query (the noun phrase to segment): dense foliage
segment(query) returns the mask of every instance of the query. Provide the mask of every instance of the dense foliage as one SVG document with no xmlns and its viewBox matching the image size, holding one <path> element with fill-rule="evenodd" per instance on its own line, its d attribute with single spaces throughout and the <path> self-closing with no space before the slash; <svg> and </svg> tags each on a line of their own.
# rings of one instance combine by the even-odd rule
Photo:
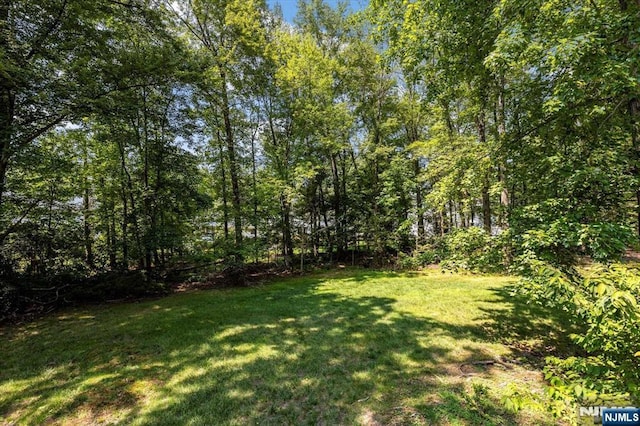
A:
<svg viewBox="0 0 640 426">
<path fill-rule="evenodd" d="M 527 279 L 526 294 L 533 298 L 569 312 L 575 322 L 585 329 L 582 333 L 571 336 L 587 356 L 563 358 L 553 356 L 547 357 L 546 377 L 551 383 L 552 396 L 562 401 L 577 399 L 584 405 L 598 404 L 605 397 L 636 403 L 640 400 L 640 379 L 638 365 L 640 341 L 640 270 L 619 265 L 595 268 L 586 275 L 570 270 L 554 268 L 542 262 L 537 262 L 532 273 Z"/>
<path fill-rule="evenodd" d="M 463 255 L 494 269 L 509 265 L 519 256 L 532 252 L 551 262 L 565 262 L 582 253 L 603 260 L 612 243 L 620 254 L 632 241 L 627 230 L 638 225 L 638 81 L 636 68 L 638 5 L 633 2 L 488 2 L 374 1 L 367 10 L 351 15 L 346 4 L 333 8 L 319 0 L 301 2 L 294 26 L 259 1 L 95 2 L 48 0 L 37 5 L 23 1 L 9 2 L 2 8 L 3 54 L 1 172 L 2 265 L 5 274 L 47 275 L 73 270 L 85 275 L 97 271 L 161 266 L 176 252 L 202 253 L 238 264 L 275 257 L 289 265 L 300 253 L 312 258 L 347 259 L 349 250 L 367 251 L 381 264 L 420 252 L 420 247 L 449 247 L 422 259 L 454 258 L 451 263 L 464 266 Z M 491 246 L 493 254 L 473 252 Z"/>
</svg>

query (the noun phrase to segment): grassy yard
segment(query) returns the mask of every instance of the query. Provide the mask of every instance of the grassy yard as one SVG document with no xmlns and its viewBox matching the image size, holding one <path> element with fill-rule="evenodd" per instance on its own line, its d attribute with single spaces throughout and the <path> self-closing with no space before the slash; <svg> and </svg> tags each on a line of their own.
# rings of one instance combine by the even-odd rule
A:
<svg viewBox="0 0 640 426">
<path fill-rule="evenodd" d="M 514 280 L 504 277 L 479 277 L 439 273 L 399 274 L 361 270 L 345 270 L 290 279 L 261 287 L 191 292 L 146 302 L 68 310 L 24 326 L 0 328 L 0 424 L 94 424 L 98 423 L 219 425 L 226 424 L 423 424 L 468 425 L 556 424 L 545 412 L 544 386 L 538 364 L 546 352 L 563 345 L 562 332 L 553 316 L 508 295 Z M 507 409 L 508 401 L 524 400 L 526 407 L 515 414 Z"/>
</svg>

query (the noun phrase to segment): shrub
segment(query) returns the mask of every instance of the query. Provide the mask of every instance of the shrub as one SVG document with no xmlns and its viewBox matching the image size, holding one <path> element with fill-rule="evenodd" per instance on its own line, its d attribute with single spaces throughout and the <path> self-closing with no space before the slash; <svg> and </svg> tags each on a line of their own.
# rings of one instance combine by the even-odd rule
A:
<svg viewBox="0 0 640 426">
<path fill-rule="evenodd" d="M 575 264 L 579 255 L 588 255 L 596 261 L 619 260 L 633 240 L 633 232 L 628 226 L 619 224 L 602 222 L 586 224 L 578 223 L 562 217 L 551 222 L 523 232 L 518 235 L 515 241 L 519 256 L 527 263 L 527 259 L 540 259 L 555 265 L 568 265 Z"/>
<path fill-rule="evenodd" d="M 415 253 L 415 251 L 413 255 L 409 255 L 401 252 L 399 252 L 398 257 L 396 261 L 396 267 L 403 269 L 416 269 L 421 266 Z"/>
<path fill-rule="evenodd" d="M 426 243 L 417 247 L 409 254 L 400 251 L 397 255 L 395 266 L 401 269 L 418 269 L 422 267 L 434 264 L 439 263 L 443 257 L 444 247 L 444 240 L 440 237 L 433 237 Z"/>
<path fill-rule="evenodd" d="M 585 325 L 584 333 L 571 336 L 574 342 L 585 352 L 587 356 L 566 358 L 548 357 L 545 374 L 550 383 L 552 396 L 558 399 L 592 401 L 607 396 L 620 396 L 628 398 L 633 402 L 640 402 L 640 370 L 638 366 L 640 359 L 640 270 L 618 264 L 595 267 L 586 277 L 570 267 L 560 268 L 538 260 L 531 265 L 531 273 L 525 280 L 524 290 L 532 299 L 567 311 L 576 323 Z"/>
<path fill-rule="evenodd" d="M 509 236 L 508 232 L 504 232 L 498 236 L 492 236 L 483 229 L 478 227 L 471 227 L 469 228 L 456 230 L 445 237 L 445 252 L 442 267 L 456 271 L 460 269 L 481 272 L 495 272 L 504 270 L 506 265 L 505 257 L 506 249 L 509 240 Z"/>
</svg>

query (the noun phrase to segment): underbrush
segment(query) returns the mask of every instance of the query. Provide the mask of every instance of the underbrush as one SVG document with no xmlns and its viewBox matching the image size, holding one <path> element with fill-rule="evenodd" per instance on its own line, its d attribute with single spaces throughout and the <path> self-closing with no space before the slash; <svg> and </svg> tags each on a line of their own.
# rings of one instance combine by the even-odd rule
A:
<svg viewBox="0 0 640 426">
<path fill-rule="evenodd" d="M 631 231 L 625 226 L 606 223 L 585 224 L 562 218 L 520 231 L 512 228 L 493 237 L 480 228 L 461 229 L 434 240 L 400 261 L 407 267 L 421 267 L 427 262 L 439 261 L 443 269 L 458 271 L 515 273 L 521 277 L 517 293 L 531 303 L 564 311 L 569 322 L 579 330 L 568 335 L 579 351 L 565 356 L 550 355 L 545 358 L 544 374 L 549 386 L 549 393 L 554 402 L 551 410 L 559 417 L 571 423 L 575 420 L 575 406 L 607 405 L 611 406 L 640 404 L 640 269 L 633 262 L 625 264 L 616 263 L 634 242 Z"/>
<path fill-rule="evenodd" d="M 507 230 L 496 236 L 492 236 L 483 229 L 478 227 L 468 227 L 470 228 L 458 229 L 443 236 L 432 237 L 426 242 L 418 247 L 410 254 L 399 253 L 397 264 L 401 269 L 418 269 L 434 264 L 439 264 L 442 268 L 453 272 L 466 271 L 481 273 L 489 273 L 506 272 L 508 268 L 508 258 L 507 253 L 510 243 L 510 234 Z"/>
<path fill-rule="evenodd" d="M 166 284 L 144 270 L 134 271 L 113 271 L 101 273 L 89 277 L 68 273 L 41 277 L 23 276 L 19 275 L 0 281 L 0 323 L 8 321 L 26 320 L 55 310 L 61 307 L 81 303 L 102 303 L 117 300 L 135 299 L 166 294 L 170 291 Z"/>
<path fill-rule="evenodd" d="M 15 275 L 10 278 L 0 279 L 0 323 L 28 321 L 66 306 L 142 299 L 167 295 L 177 290 L 212 288 L 243 287 L 289 275 L 294 271 L 291 266 L 281 263 L 243 263 L 215 260 L 208 257 L 199 258 L 187 257 L 180 259 L 176 259 L 160 268 L 98 272 L 88 276 L 86 271 L 57 273 L 46 276 Z M 304 271 L 310 271 L 317 266 L 309 262 Z"/>
<path fill-rule="evenodd" d="M 545 377 L 550 382 L 550 395 L 559 403 L 555 406 L 557 415 L 567 415 L 566 407 L 577 403 L 583 406 L 598 405 L 607 400 L 626 401 L 626 405 L 640 403 L 640 314 L 640 270 L 636 267 L 618 264 L 594 266 L 585 272 L 572 268 L 559 268 L 540 261 L 533 264 L 531 274 L 525 279 L 520 291 L 533 301 L 564 310 L 572 322 L 584 325 L 585 332 L 569 336 L 584 351 L 584 355 L 564 358 L 552 356 L 546 358 Z"/>
</svg>

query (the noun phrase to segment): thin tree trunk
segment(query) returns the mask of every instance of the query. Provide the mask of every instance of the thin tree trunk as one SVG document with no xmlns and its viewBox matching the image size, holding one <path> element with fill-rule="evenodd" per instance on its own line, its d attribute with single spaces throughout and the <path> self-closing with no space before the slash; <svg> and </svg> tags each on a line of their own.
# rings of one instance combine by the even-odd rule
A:
<svg viewBox="0 0 640 426">
<path fill-rule="evenodd" d="M 129 254 L 128 253 L 128 205 L 126 192 L 123 181 L 122 186 L 122 193 L 121 191 L 123 206 L 123 214 L 121 227 L 122 231 L 122 252 L 123 256 L 122 261 L 122 268 L 126 270 L 128 269 Z"/>
<path fill-rule="evenodd" d="M 152 264 L 153 239 L 155 241 L 155 233 L 152 206 L 152 201 L 150 192 L 149 175 L 150 168 L 149 151 L 148 113 L 147 110 L 147 88 L 143 87 L 142 91 L 143 97 L 143 103 L 142 107 L 143 117 L 143 152 L 144 160 L 143 181 L 144 187 L 143 196 L 144 216 L 148 224 L 147 234 L 143 239 L 144 256 L 143 261 L 143 266 L 150 272 Z"/>
<path fill-rule="evenodd" d="M 51 259 L 53 254 L 52 239 L 53 235 L 52 222 L 53 209 L 55 201 L 55 188 L 52 183 L 49 187 L 49 199 L 47 223 L 47 235 L 46 244 L 45 259 L 47 260 Z M 44 268 L 40 272 L 46 272 Z"/>
<path fill-rule="evenodd" d="M 419 180 L 420 171 L 421 171 L 419 159 L 415 159 L 414 162 L 414 175 L 416 183 L 416 202 L 417 224 L 417 228 L 418 242 L 420 243 L 424 242 L 425 234 L 425 227 L 423 207 L 423 203 L 422 186 Z"/>
<path fill-rule="evenodd" d="M 502 228 L 507 228 L 509 224 L 510 195 L 506 181 L 505 170 L 505 164 L 499 164 L 499 178 L 502 188 L 500 198 L 500 202 L 502 207 L 501 218 L 501 224 Z M 497 126 L 498 140 L 502 141 L 506 133 L 505 110 L 504 89 L 505 83 L 505 79 L 502 75 L 500 78 L 500 86 L 497 105 Z"/>
<path fill-rule="evenodd" d="M 330 231 L 328 218 L 326 213 L 327 209 L 325 201 L 324 193 L 322 183 L 320 180 L 319 187 L 319 191 L 321 207 L 320 208 L 326 232 L 326 239 L 327 237 L 326 246 L 331 256 L 333 251 L 333 240 L 331 236 L 331 232 Z"/>
<path fill-rule="evenodd" d="M 485 174 L 481 193 L 483 213 L 483 228 L 487 233 L 491 233 L 492 224 L 491 211 L 491 206 L 489 190 L 490 186 L 489 178 L 488 174 Z M 482 145 L 486 145 L 486 125 L 484 112 L 481 112 L 476 119 L 477 123 L 477 128 L 479 140 Z"/>
<path fill-rule="evenodd" d="M 83 220 L 85 252 L 86 257 L 85 258 L 86 262 L 89 267 L 93 268 L 94 264 L 94 260 L 92 243 L 92 239 L 90 223 L 89 217 L 90 213 L 90 191 L 88 183 L 85 176 L 84 182 L 83 205 Z"/>
<path fill-rule="evenodd" d="M 3 77 L 0 81 L 0 207 L 3 205 L 6 182 L 6 175 L 8 170 L 10 157 L 11 143 L 15 109 L 15 95 L 13 85 L 10 80 Z M 11 5 L 11 1 L 7 0 L 0 1 L 0 49 L 6 56 L 10 51 L 9 41 L 11 37 L 9 25 L 9 10 Z"/>
<path fill-rule="evenodd" d="M 438 235 L 442 236 L 442 230 L 440 216 L 437 212 L 433 211 L 435 212 L 431 212 L 430 219 L 433 225 L 433 234 L 434 236 Z"/>
<path fill-rule="evenodd" d="M 126 165 L 126 156 L 124 146 L 122 141 L 118 141 L 121 157 L 121 164 L 122 170 L 126 178 L 125 184 L 128 191 L 128 196 L 131 210 L 130 217 L 126 220 L 133 225 L 134 237 L 139 258 L 139 266 L 143 267 L 140 256 L 142 252 L 142 246 L 139 231 L 139 227 L 135 200 L 133 192 L 133 185 L 131 176 Z M 125 196 L 127 195 L 125 190 L 124 192 Z"/>
<path fill-rule="evenodd" d="M 291 229 L 290 212 L 291 207 L 287 199 L 285 194 L 281 194 L 280 199 L 281 203 L 282 219 L 282 227 L 283 247 L 282 253 L 285 258 L 286 263 L 289 264 L 289 259 L 293 254 L 293 249 Z"/>
<path fill-rule="evenodd" d="M 221 83 L 222 107 L 222 113 L 224 122 L 225 134 L 225 138 L 229 163 L 229 170 L 232 188 L 232 200 L 234 221 L 236 261 L 241 262 L 243 261 L 241 250 L 242 246 L 242 222 L 241 199 L 239 184 L 239 177 L 232 123 L 231 125 L 230 109 L 227 88 L 227 77 L 225 72 L 221 69 L 220 73 Z"/>
<path fill-rule="evenodd" d="M 0 208 L 4 200 L 4 194 L 6 190 L 6 176 L 8 171 L 10 156 L 11 126 L 12 118 L 8 119 L 5 115 L 13 115 L 13 100 L 6 99 L 12 95 L 8 94 L 0 94 L 0 108 L 3 108 L 0 112 Z M 8 101 L 11 105 L 5 105 Z M 4 110 L 8 108 L 8 112 Z"/>
<path fill-rule="evenodd" d="M 334 194 L 333 201 L 333 206 L 335 218 L 336 240 L 337 252 L 338 258 L 341 258 L 344 252 L 343 237 L 343 227 L 342 206 L 341 187 L 336 154 L 330 154 Z"/>
<path fill-rule="evenodd" d="M 253 214 L 253 223 L 254 263 L 258 263 L 258 208 L 257 185 L 257 180 L 256 176 L 257 172 L 256 163 L 255 140 L 258 129 L 257 128 L 251 138 L 251 150 L 252 168 L 252 172 Z"/>
<path fill-rule="evenodd" d="M 632 172 L 638 179 L 640 176 L 640 138 L 638 132 L 638 127 L 637 118 L 640 112 L 640 101 L 634 98 L 630 100 L 628 109 L 629 113 L 630 121 L 632 145 L 632 154 L 634 162 L 633 163 Z M 637 230 L 638 237 L 640 238 L 640 187 L 636 187 L 636 208 Z"/>
<path fill-rule="evenodd" d="M 468 227 L 467 221 L 466 214 L 464 210 L 463 203 L 459 201 L 456 208 L 458 212 L 458 216 L 460 217 L 460 227 L 464 229 Z"/>
<path fill-rule="evenodd" d="M 491 233 L 492 229 L 491 214 L 491 206 L 489 190 L 489 183 L 488 176 L 485 177 L 482 189 L 482 203 L 483 225 L 484 230 L 488 233 Z"/>
<path fill-rule="evenodd" d="M 107 229 L 110 230 L 108 238 L 109 244 L 109 263 L 112 270 L 116 269 L 117 265 L 117 260 L 116 255 L 117 251 L 116 244 L 117 246 L 116 229 L 116 218 L 115 211 L 112 203 L 111 208 L 111 217 L 107 225 Z"/>
<path fill-rule="evenodd" d="M 456 228 L 455 218 L 453 210 L 453 202 L 451 201 L 448 202 L 449 216 L 449 229 L 452 230 Z"/>
<path fill-rule="evenodd" d="M 82 160 L 83 164 L 83 226 L 84 235 L 85 257 L 86 264 L 91 268 L 94 268 L 94 261 L 91 230 L 90 221 L 90 211 L 91 207 L 90 202 L 90 189 L 89 180 L 87 176 L 87 170 L 89 159 L 87 141 L 83 140 L 83 156 Z"/>
<path fill-rule="evenodd" d="M 349 241 L 348 232 L 348 228 L 346 224 L 346 219 L 348 211 L 348 202 L 347 204 L 348 197 L 346 183 L 347 178 L 346 165 L 346 151 L 343 150 L 339 157 L 340 157 L 341 173 L 341 182 L 342 212 L 343 216 L 342 231 L 342 240 L 341 244 L 345 253 L 348 248 Z"/>
<path fill-rule="evenodd" d="M 225 166 L 223 142 L 219 131 L 217 131 L 217 136 L 219 144 L 219 159 L 221 171 L 222 196 L 223 206 L 223 218 L 224 238 L 227 242 L 229 238 L 229 213 L 228 204 L 227 181 L 226 170 Z"/>
</svg>

